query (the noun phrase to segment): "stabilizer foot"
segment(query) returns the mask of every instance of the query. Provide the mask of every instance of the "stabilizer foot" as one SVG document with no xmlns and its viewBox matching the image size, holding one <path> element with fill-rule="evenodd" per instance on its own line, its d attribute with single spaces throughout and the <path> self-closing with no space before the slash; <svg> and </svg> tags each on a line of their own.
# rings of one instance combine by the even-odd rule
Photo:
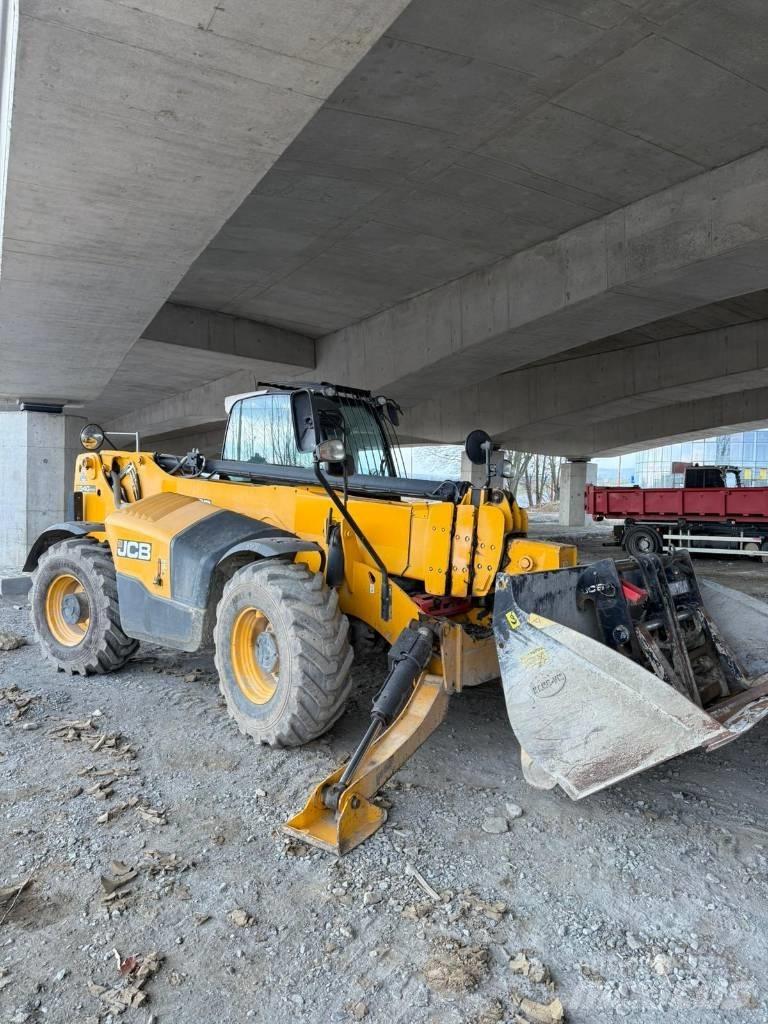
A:
<svg viewBox="0 0 768 1024">
<path fill-rule="evenodd" d="M 421 677 L 407 703 L 393 723 L 372 742 L 361 759 L 351 780 L 340 796 L 336 809 L 326 806 L 325 792 L 338 783 L 345 771 L 344 765 L 338 768 L 314 789 L 302 811 L 293 816 L 282 828 L 284 832 L 309 844 L 339 856 L 344 855 L 373 834 L 387 819 L 386 811 L 371 802 L 381 787 L 410 757 L 441 723 L 446 713 L 449 696 L 441 677 L 424 673 Z"/>
</svg>

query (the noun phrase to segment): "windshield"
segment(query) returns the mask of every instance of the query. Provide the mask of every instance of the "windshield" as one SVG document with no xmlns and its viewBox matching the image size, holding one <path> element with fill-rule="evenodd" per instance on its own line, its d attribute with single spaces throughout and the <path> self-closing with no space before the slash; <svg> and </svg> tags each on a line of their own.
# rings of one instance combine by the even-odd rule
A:
<svg viewBox="0 0 768 1024">
<path fill-rule="evenodd" d="M 312 453 L 299 451 L 296 446 L 291 414 L 290 394 L 257 395 L 242 399 L 233 406 L 229 418 L 223 451 L 223 459 L 246 462 L 310 468 L 313 462 Z M 348 454 L 347 472 L 373 476 L 403 476 L 402 459 L 393 430 L 385 416 L 381 416 L 365 401 L 341 400 L 340 407 L 344 421 L 343 439 Z"/>
</svg>

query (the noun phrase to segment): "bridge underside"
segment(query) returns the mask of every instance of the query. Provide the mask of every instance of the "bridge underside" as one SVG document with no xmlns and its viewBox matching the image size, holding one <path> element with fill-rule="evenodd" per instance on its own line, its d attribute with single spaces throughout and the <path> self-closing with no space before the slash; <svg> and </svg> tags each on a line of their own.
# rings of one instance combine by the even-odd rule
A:
<svg viewBox="0 0 768 1024">
<path fill-rule="evenodd" d="M 453 442 L 479 424 L 510 446 L 581 457 L 636 448 L 672 437 L 731 429 L 763 419 L 768 305 L 768 8 L 751 0 L 549 0 L 410 0 L 322 0 L 306 3 L 141 0 L 130 7 L 97 0 L 62 9 L 30 0 L 21 15 L 0 290 L 4 359 L 0 402 L 32 398 L 63 403 L 66 411 L 154 437 L 216 437 L 223 419 L 223 397 L 263 379 L 319 377 L 387 392 L 406 406 L 408 439 Z"/>
</svg>

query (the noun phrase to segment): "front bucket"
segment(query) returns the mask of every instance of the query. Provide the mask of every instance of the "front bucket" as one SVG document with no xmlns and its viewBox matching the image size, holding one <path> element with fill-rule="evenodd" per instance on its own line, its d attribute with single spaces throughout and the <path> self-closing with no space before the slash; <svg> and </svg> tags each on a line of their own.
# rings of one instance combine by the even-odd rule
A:
<svg viewBox="0 0 768 1024">
<path fill-rule="evenodd" d="M 568 612 L 569 625 L 561 624 L 520 606 L 557 608 L 572 582 L 564 572 L 545 573 L 525 591 L 533 577 L 498 576 L 494 612 L 494 628 L 508 715 L 523 752 L 523 767 L 528 782 L 543 789 L 558 784 L 571 798 L 578 799 L 685 752 L 700 747 L 711 748 L 730 741 L 768 714 L 768 676 L 739 675 L 742 691 L 715 701 L 704 709 L 670 683 L 586 631 L 572 628 L 577 614 Z M 714 630 L 721 645 L 724 638 L 738 655 L 741 632 L 736 618 Z M 760 620 L 762 638 L 768 630 L 768 608 L 748 597 L 750 629 Z M 548 593 L 558 590 L 557 601 L 525 600 L 535 594 L 543 576 L 550 577 Z M 766 671 L 768 659 L 755 657 L 749 669 Z M 727 604 L 727 588 L 719 594 L 720 604 Z"/>
</svg>

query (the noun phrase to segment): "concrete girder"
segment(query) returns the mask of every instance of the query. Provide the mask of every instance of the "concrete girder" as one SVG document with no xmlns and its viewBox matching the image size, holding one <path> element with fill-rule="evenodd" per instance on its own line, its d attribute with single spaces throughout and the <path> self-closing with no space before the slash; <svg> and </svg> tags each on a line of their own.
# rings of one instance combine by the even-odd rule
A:
<svg viewBox="0 0 768 1024">
<path fill-rule="evenodd" d="M 652 416 L 637 412 L 605 422 L 597 428 L 590 424 L 572 434 L 572 447 L 579 451 L 590 452 L 595 456 L 611 456 L 640 450 L 673 442 L 700 438 L 722 433 L 730 433 L 765 428 L 768 405 L 768 386 L 751 390 L 702 398 L 654 409 Z M 526 451 L 533 439 L 522 435 L 520 439 L 521 447 Z M 611 438 L 611 442 L 606 444 L 606 438 Z"/>
<path fill-rule="evenodd" d="M 655 429 L 655 410 L 712 396 L 734 394 L 768 385 L 768 321 L 764 320 L 592 354 L 528 367 L 455 391 L 409 410 L 407 421 L 409 435 L 460 441 L 470 429 L 481 426 L 510 447 L 584 457 L 612 445 L 607 424 L 635 413 L 645 417 L 649 440 Z M 590 436 L 588 450 L 574 446 L 575 436 Z"/>
<path fill-rule="evenodd" d="M 115 369 L 200 252 L 351 69 L 405 5 L 407 0 L 323 0 L 288 4 L 267 0 L 232 0 L 224 6 L 209 0 L 153 0 L 148 6 L 84 0 L 69 6 L 27 0 L 21 10 L 0 295 L 4 359 L 1 391 L 7 397 L 29 396 L 31 379 L 38 394 L 76 402 L 95 399 L 109 383 Z"/>
<path fill-rule="evenodd" d="M 408 407 L 422 400 L 426 381 L 434 393 L 478 383 L 493 373 L 509 371 L 595 340 L 712 302 L 764 287 L 768 276 L 768 148 L 700 175 L 443 286 L 416 297 L 322 339 L 318 347 L 318 374 L 393 394 Z"/>
<path fill-rule="evenodd" d="M 142 340 L 173 345 L 185 348 L 201 350 L 240 360 L 257 360 L 275 367 L 281 366 L 311 368 L 315 366 L 315 344 L 313 340 L 296 333 L 219 312 L 166 302 L 159 312 L 142 334 Z"/>
</svg>

